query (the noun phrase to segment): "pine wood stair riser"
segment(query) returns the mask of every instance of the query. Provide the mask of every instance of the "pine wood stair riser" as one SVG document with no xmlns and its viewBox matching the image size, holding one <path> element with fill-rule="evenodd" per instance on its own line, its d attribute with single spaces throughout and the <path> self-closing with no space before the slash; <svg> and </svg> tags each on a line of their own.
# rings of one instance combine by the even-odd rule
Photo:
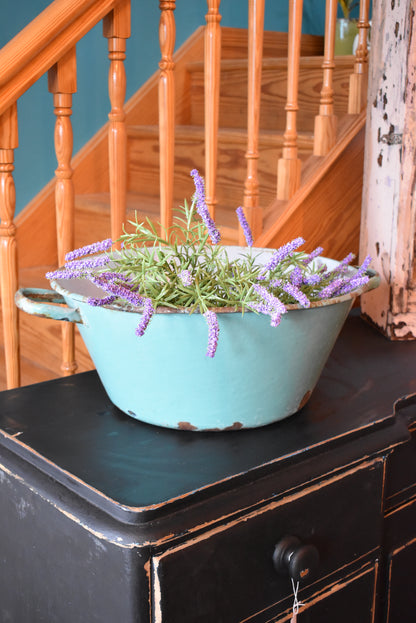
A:
<svg viewBox="0 0 416 623">
<path fill-rule="evenodd" d="M 287 59 L 267 59 L 263 60 L 260 123 L 260 129 L 284 132 L 286 120 L 285 110 L 287 90 Z M 220 127 L 244 127 L 247 122 L 247 63 L 240 61 L 223 61 L 221 67 L 220 108 L 219 119 Z M 314 128 L 314 120 L 319 111 L 320 96 L 323 74 L 322 65 L 323 57 L 302 57 L 299 74 L 299 108 L 297 116 L 297 126 L 303 132 L 312 132 Z M 348 109 L 349 78 L 354 68 L 353 57 L 336 57 L 336 66 L 333 73 L 334 111 L 336 115 L 346 114 Z M 204 80 L 203 63 L 194 63 L 189 67 L 190 79 L 191 124 L 204 125 Z"/>
</svg>

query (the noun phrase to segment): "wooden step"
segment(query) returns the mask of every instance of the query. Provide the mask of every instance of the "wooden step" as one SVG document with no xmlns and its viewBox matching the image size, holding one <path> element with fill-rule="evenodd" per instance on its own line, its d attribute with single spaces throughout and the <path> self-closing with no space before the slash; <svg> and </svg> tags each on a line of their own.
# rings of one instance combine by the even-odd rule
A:
<svg viewBox="0 0 416 623">
<path fill-rule="evenodd" d="M 243 193 L 247 166 L 245 156 L 247 145 L 247 130 L 234 128 L 221 128 L 219 132 L 218 153 L 217 206 L 233 211 L 243 203 Z M 128 183 L 129 191 L 149 196 L 159 192 L 159 163 L 158 126 L 136 126 L 129 128 L 128 141 L 129 176 Z M 175 142 L 174 202 L 183 202 L 184 198 L 190 198 L 194 191 L 193 182 L 189 172 L 195 167 L 204 175 L 204 129 L 200 126 L 183 126 L 176 127 Z M 260 205 L 267 206 L 276 196 L 277 162 L 282 153 L 283 135 L 270 131 L 262 131 L 259 140 L 259 171 Z M 313 138 L 311 133 L 299 133 L 298 141 L 300 158 L 304 160 L 311 154 L 313 146 Z M 218 219 L 218 224 L 228 225 Z"/>
<path fill-rule="evenodd" d="M 102 240 L 110 236 L 110 198 L 109 193 L 97 193 L 76 196 L 76 220 L 75 233 L 76 247 L 80 247 L 98 240 Z M 127 222 L 129 220 L 135 220 L 136 213 L 139 221 L 144 221 L 146 217 L 150 218 L 155 225 L 160 222 L 159 201 L 158 197 L 145 196 L 134 193 L 128 193 L 127 200 L 127 218 L 125 229 L 129 232 L 134 231 L 134 226 Z M 229 211 L 218 208 L 218 220 L 223 244 L 237 244 L 238 239 L 237 220 L 234 214 Z"/>
<path fill-rule="evenodd" d="M 263 59 L 260 124 L 261 129 L 284 132 L 286 117 L 285 109 L 287 90 L 287 58 Z M 244 127 L 247 122 L 247 60 L 222 60 L 221 69 L 220 104 L 219 123 L 221 127 Z M 299 75 L 299 106 L 297 126 L 302 132 L 312 132 L 314 128 L 314 119 L 318 112 L 323 73 L 322 68 L 323 57 L 314 56 L 312 57 L 301 57 Z M 348 99 L 349 77 L 353 70 L 354 56 L 336 57 L 336 65 L 333 73 L 334 109 L 336 116 L 348 113 Z M 191 124 L 204 125 L 204 68 L 201 62 L 189 63 L 190 81 Z"/>
</svg>

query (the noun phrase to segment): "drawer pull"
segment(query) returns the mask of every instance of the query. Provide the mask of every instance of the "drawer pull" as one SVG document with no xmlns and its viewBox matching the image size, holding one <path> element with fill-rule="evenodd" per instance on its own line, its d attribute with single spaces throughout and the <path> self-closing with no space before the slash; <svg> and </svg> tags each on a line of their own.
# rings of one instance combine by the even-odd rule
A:
<svg viewBox="0 0 416 623">
<path fill-rule="evenodd" d="M 280 573 L 289 575 L 296 582 L 308 579 L 318 567 L 319 561 L 319 554 L 316 546 L 302 544 L 298 538 L 293 536 L 286 536 L 279 541 L 275 547 L 273 555 L 273 563 L 276 570 Z"/>
</svg>

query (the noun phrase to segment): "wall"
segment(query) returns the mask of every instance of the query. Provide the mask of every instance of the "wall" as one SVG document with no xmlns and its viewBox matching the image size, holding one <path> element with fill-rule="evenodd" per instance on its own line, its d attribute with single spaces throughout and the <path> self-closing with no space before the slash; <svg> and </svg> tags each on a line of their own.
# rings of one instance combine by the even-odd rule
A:
<svg viewBox="0 0 416 623">
<path fill-rule="evenodd" d="M 15 175 L 17 212 L 21 210 L 53 176 L 56 163 L 53 141 L 54 118 L 51 94 L 47 90 L 46 74 L 18 101 L 19 131 L 19 146 L 15 154 Z M 107 58 L 107 42 L 102 35 L 102 27 L 99 23 L 77 46 L 78 76 L 78 91 L 73 100 L 74 154 L 106 122 L 109 109 L 107 82 L 108 63 Z M 127 45 L 126 67 L 128 88 L 127 98 L 131 96 L 147 78 L 157 70 L 160 54 L 158 38 L 159 4 L 156 0 L 132 0 L 132 36 Z M 49 0 L 3 0 L 0 24 L 0 46 L 2 46 L 49 4 Z M 182 44 L 197 27 L 205 23 L 207 4 L 205 0 L 177 0 L 175 14 L 177 30 L 176 37 L 176 47 Z M 247 28 L 248 1 L 236 0 L 223 0 L 220 7 L 223 26 Z M 324 0 L 304 0 L 303 31 L 310 34 L 324 34 Z M 270 30 L 287 31 L 288 15 L 288 2 L 274 0 L 266 3 L 265 27 Z"/>
</svg>

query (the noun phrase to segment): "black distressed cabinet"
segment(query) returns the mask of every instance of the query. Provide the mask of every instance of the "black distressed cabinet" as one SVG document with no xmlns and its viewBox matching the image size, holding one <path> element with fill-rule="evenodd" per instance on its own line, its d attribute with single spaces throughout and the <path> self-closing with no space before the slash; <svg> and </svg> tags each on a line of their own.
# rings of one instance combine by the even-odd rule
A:
<svg viewBox="0 0 416 623">
<path fill-rule="evenodd" d="M 399 623 L 416 610 L 413 570 L 416 564 L 416 343 L 389 343 L 352 312 L 309 403 L 299 413 L 279 423 L 261 429 L 211 433 L 172 431 L 139 423 L 117 410 L 109 401 L 95 372 L 0 393 L 0 623 L 276 623 L 291 620 L 293 599 L 291 575 L 299 582 L 299 623 Z"/>
</svg>

